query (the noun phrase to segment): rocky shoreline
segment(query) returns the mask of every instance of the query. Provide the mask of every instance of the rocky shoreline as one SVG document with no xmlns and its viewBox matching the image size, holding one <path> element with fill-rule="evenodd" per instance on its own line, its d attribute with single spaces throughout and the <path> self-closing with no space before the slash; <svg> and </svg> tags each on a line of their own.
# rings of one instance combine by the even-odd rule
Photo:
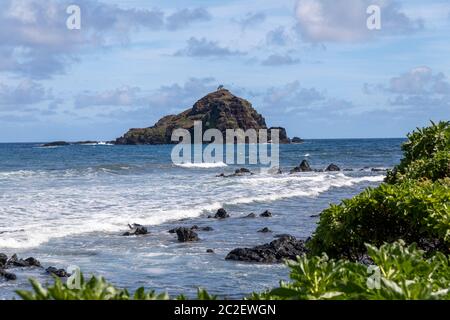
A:
<svg viewBox="0 0 450 320">
<path fill-rule="evenodd" d="M 306 246 L 308 239 L 300 239 L 288 234 L 275 234 L 272 241 L 251 247 L 240 247 L 230 250 L 224 257 L 225 260 L 253 263 L 280 263 L 287 259 L 295 259 L 296 256 L 305 254 L 309 251 Z M 65 270 L 50 266 L 44 268 L 36 258 L 30 257 L 23 259 L 14 254 L 9 257 L 6 254 L 0 253 L 0 279 L 11 281 L 18 279 L 14 271 L 17 268 L 35 269 L 40 270 L 44 274 L 60 277 L 67 277 L 71 275 Z M 177 225 L 182 221 L 174 222 L 175 226 L 167 231 L 174 236 L 174 240 L 182 243 L 186 243 L 202 241 L 202 233 L 216 231 L 212 227 L 207 225 L 203 226 L 193 225 L 191 227 L 184 225 Z M 256 232 L 269 235 L 273 234 L 270 228 L 270 219 L 276 215 L 267 209 L 257 214 L 251 212 L 239 218 L 246 220 L 261 219 L 267 219 L 267 225 Z M 313 169 L 307 160 L 303 160 L 300 164 L 290 171 L 290 174 L 296 174 L 306 172 L 320 172 L 327 171 L 331 172 L 342 171 L 336 164 L 330 164 L 326 169 Z M 127 229 L 121 235 L 125 237 L 138 237 L 147 236 L 153 232 L 150 228 L 137 223 L 129 224 Z M 230 218 L 236 218 L 232 212 L 227 212 L 224 208 L 220 208 L 214 214 L 206 215 L 201 219 L 205 219 L 205 224 L 208 219 L 220 220 L 225 221 Z M 235 177 L 254 174 L 249 169 L 243 168 L 239 168 L 232 175 L 221 174 L 216 177 Z M 215 253 L 214 248 L 207 248 L 206 252 L 211 254 Z M 377 172 L 382 169 L 372 168 L 371 171 Z M 246 224 L 252 222 L 242 222 Z"/>
</svg>

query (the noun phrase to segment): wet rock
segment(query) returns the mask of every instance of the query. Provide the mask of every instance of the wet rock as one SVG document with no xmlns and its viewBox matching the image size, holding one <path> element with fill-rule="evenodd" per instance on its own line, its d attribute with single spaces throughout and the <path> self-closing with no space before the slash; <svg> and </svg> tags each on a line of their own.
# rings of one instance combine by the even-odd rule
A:
<svg viewBox="0 0 450 320">
<path fill-rule="evenodd" d="M 294 137 L 291 139 L 291 143 L 295 144 L 299 144 L 304 142 L 304 140 L 298 137 Z"/>
<path fill-rule="evenodd" d="M 219 219 L 223 219 L 228 218 L 230 217 L 226 210 L 222 208 L 218 209 L 214 217 L 214 218 Z"/>
<path fill-rule="evenodd" d="M 260 233 L 271 233 L 272 232 L 268 227 L 264 227 L 263 229 L 257 231 Z"/>
<path fill-rule="evenodd" d="M 29 266 L 41 267 L 41 263 L 36 259 L 34 257 L 30 257 L 24 260 L 28 265 Z"/>
<path fill-rule="evenodd" d="M 269 211 L 268 210 L 264 211 L 264 212 L 260 214 L 260 217 L 272 217 L 272 213 Z"/>
<path fill-rule="evenodd" d="M 9 267 L 31 267 L 35 266 L 36 267 L 41 267 L 41 266 L 40 262 L 36 259 L 32 257 L 30 257 L 24 260 L 25 259 L 17 258 L 19 257 L 15 254 L 9 258 L 6 263 L 6 266 Z"/>
<path fill-rule="evenodd" d="M 374 172 L 385 172 L 388 170 L 384 168 L 372 168 L 371 171 Z"/>
<path fill-rule="evenodd" d="M 246 216 L 243 218 L 256 218 L 256 214 L 255 213 L 251 213 Z"/>
<path fill-rule="evenodd" d="M 206 252 L 209 253 L 215 253 L 213 249 L 207 249 Z"/>
<path fill-rule="evenodd" d="M 131 225 L 129 224 L 130 231 L 123 233 L 123 236 L 143 235 L 149 234 L 147 228 L 139 224 L 134 223 L 134 224 Z"/>
<path fill-rule="evenodd" d="M 54 142 L 46 143 L 41 146 L 44 147 L 51 147 L 62 146 L 66 146 L 71 145 L 68 142 L 64 141 L 56 141 Z"/>
<path fill-rule="evenodd" d="M 2 277 L 6 279 L 8 281 L 16 280 L 17 278 L 17 276 L 13 273 L 8 272 L 3 269 L 0 269 L 0 277 Z"/>
<path fill-rule="evenodd" d="M 182 227 L 176 229 L 176 232 L 178 239 L 179 242 L 187 242 L 198 241 L 199 239 L 197 233 L 196 233 L 192 230 L 188 228 Z"/>
<path fill-rule="evenodd" d="M 55 267 L 51 266 L 47 268 L 46 271 L 49 274 L 54 275 L 60 278 L 65 278 L 70 276 L 70 275 L 67 271 L 63 269 L 59 269 Z"/>
<path fill-rule="evenodd" d="M 287 234 L 277 234 L 273 236 L 275 237 L 273 238 L 278 238 L 291 237 L 291 235 Z"/>
<path fill-rule="evenodd" d="M 204 227 L 200 227 L 196 225 L 195 225 L 190 228 L 190 229 L 194 231 L 196 230 L 201 231 L 213 231 L 214 229 L 212 227 L 208 226 Z M 174 232 L 176 232 L 175 230 Z"/>
<path fill-rule="evenodd" d="M 330 172 L 334 172 L 342 170 L 336 165 L 332 163 L 332 164 L 329 165 L 325 170 L 325 171 Z"/>
<path fill-rule="evenodd" d="M 0 268 L 6 265 L 8 258 L 6 254 L 2 253 L 0 253 Z"/>
<path fill-rule="evenodd" d="M 241 169 L 236 169 L 235 171 L 235 175 L 251 174 L 253 173 L 248 169 L 246 168 L 239 168 Z"/>
<path fill-rule="evenodd" d="M 312 170 L 308 161 L 307 160 L 303 160 L 300 165 L 294 168 L 290 171 L 291 175 L 292 173 L 303 172 L 311 172 Z"/>
<path fill-rule="evenodd" d="M 298 240 L 294 237 L 290 236 L 286 236 L 277 239 L 267 244 L 260 245 L 252 248 L 237 248 L 228 253 L 225 259 L 230 260 L 265 263 L 279 263 L 286 259 L 295 259 L 297 256 L 305 254 L 307 251 L 304 241 Z"/>
</svg>

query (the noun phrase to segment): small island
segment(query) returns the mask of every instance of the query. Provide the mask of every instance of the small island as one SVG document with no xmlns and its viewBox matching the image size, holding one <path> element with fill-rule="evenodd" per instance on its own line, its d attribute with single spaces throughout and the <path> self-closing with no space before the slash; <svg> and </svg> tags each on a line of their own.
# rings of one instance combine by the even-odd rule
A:
<svg viewBox="0 0 450 320">
<path fill-rule="evenodd" d="M 219 87 L 217 91 L 208 94 L 196 102 L 193 107 L 177 115 L 169 115 L 162 118 L 153 126 L 148 128 L 137 128 L 131 129 L 121 137 L 116 139 L 115 144 L 120 145 L 150 145 L 171 144 L 178 143 L 172 141 L 171 137 L 173 130 L 181 128 L 193 132 L 194 126 L 194 121 L 202 121 L 202 125 L 203 131 L 214 128 L 220 130 L 224 136 L 227 129 L 241 129 L 243 130 L 254 129 L 258 131 L 262 129 L 268 129 L 269 141 L 271 130 L 275 129 L 279 129 L 279 142 L 283 144 L 291 143 L 284 127 L 267 127 L 264 117 L 255 110 L 250 102 L 234 95 L 229 90 Z"/>
</svg>

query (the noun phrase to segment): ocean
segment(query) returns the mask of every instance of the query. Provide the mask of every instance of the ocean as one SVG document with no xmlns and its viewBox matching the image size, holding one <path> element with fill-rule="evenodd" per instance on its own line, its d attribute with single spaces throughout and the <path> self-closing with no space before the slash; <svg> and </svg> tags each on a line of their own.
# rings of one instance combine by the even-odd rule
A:
<svg viewBox="0 0 450 320">
<path fill-rule="evenodd" d="M 283 264 L 252 264 L 227 261 L 223 258 L 235 247 L 248 247 L 273 241 L 275 234 L 288 233 L 305 240 L 313 233 L 321 211 L 333 203 L 352 197 L 367 187 L 375 187 L 381 183 L 385 174 L 383 170 L 392 167 L 400 161 L 402 139 L 350 139 L 346 140 L 307 140 L 302 144 L 280 145 L 281 174 L 271 174 L 260 170 L 258 166 L 246 166 L 256 174 L 246 176 L 226 178 L 216 177 L 221 173 L 232 173 L 243 165 L 227 165 L 223 163 L 176 166 L 172 163 L 170 155 L 173 146 L 139 146 L 75 145 L 47 148 L 40 147 L 40 143 L 16 144 L 0 144 L 0 252 L 9 255 L 16 253 L 21 257 L 35 256 L 44 267 L 53 266 L 64 268 L 78 265 L 84 274 L 102 275 L 115 285 L 133 290 L 141 286 L 174 295 L 182 293 L 194 295 L 198 286 L 212 293 L 228 298 L 241 298 L 254 291 L 260 291 L 277 285 L 280 279 L 287 279 L 289 271 Z M 34 277 L 45 283 L 52 281 L 42 268 L 11 269 L 19 278 L 15 281 L 0 280 L 0 299 L 15 297 L 14 289 L 29 288 L 27 278 Z M 200 242 L 178 243 L 175 235 L 168 233 L 170 228 L 193 225 L 210 226 L 215 230 L 208 232 L 199 231 Z M 314 169 L 323 169 L 331 163 L 352 171 L 289 174 L 289 170 L 298 164 L 306 158 Z M 122 236 L 130 222 L 148 226 L 150 235 L 126 237 Z M 223 206 L 232 217 L 221 221 L 206 218 Z M 273 212 L 273 218 L 241 219 L 252 212 L 258 214 L 266 210 Z M 272 233 L 257 233 L 263 227 L 271 228 Z M 206 249 L 213 249 L 215 254 L 206 253 Z"/>
</svg>

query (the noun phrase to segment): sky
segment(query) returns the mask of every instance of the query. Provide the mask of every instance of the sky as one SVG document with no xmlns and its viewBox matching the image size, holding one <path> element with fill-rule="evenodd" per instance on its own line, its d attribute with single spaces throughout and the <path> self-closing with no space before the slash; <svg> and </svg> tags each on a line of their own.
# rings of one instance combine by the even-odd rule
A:
<svg viewBox="0 0 450 320">
<path fill-rule="evenodd" d="M 0 14 L 0 142 L 39 142 L 59 140 L 110 140 L 120 136 L 130 128 L 149 127 L 164 115 L 178 113 L 191 107 L 200 98 L 222 85 L 237 95 L 250 101 L 265 118 L 268 126 L 285 126 L 289 135 L 305 138 L 370 138 L 403 137 L 414 128 L 427 125 L 429 121 L 450 120 L 450 2 L 446 0 L 209 0 L 48 0 L 2 0 Z M 66 12 L 68 5 L 78 5 L 81 11 L 81 28 L 72 30 L 65 24 L 70 15 Z M 367 9 L 371 4 L 380 7 L 380 29 L 370 30 L 367 26 Z"/>
</svg>

